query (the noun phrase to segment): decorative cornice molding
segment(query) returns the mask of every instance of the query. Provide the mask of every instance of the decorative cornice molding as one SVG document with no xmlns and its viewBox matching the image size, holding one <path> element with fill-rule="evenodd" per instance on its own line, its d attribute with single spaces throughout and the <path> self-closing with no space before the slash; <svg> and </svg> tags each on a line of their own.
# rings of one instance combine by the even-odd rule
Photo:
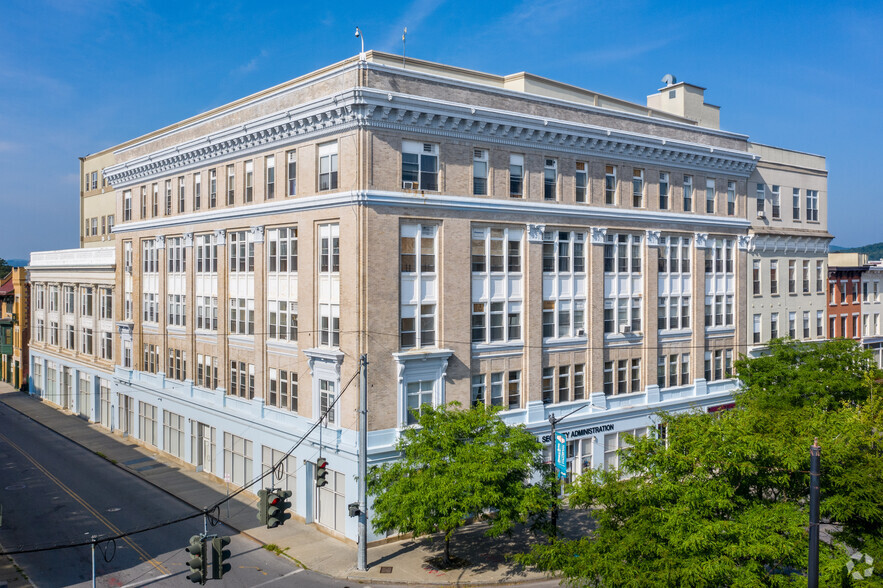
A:
<svg viewBox="0 0 883 588">
<path fill-rule="evenodd" d="M 226 229 L 214 229 L 215 243 L 217 245 L 226 245 Z"/>
<path fill-rule="evenodd" d="M 704 249 L 708 247 L 708 233 L 696 232 L 694 235 L 694 241 L 696 249 Z"/>
<path fill-rule="evenodd" d="M 257 225 L 249 228 L 250 234 L 250 241 L 253 243 L 264 243 L 264 225 Z"/>
<path fill-rule="evenodd" d="M 545 230 L 545 224 L 538 224 L 526 223 L 526 231 L 528 238 L 528 242 L 533 243 L 539 243 L 543 242 L 543 234 Z"/>
<path fill-rule="evenodd" d="M 571 205 L 553 202 L 494 199 L 436 194 L 377 191 L 346 191 L 307 197 L 280 200 L 263 203 L 153 219 L 116 225 L 120 234 L 220 222 L 234 220 L 249 222 L 253 219 L 272 215 L 355 206 L 390 206 L 413 210 L 418 204 L 421 211 L 433 210 L 520 216 L 535 224 L 537 219 L 546 216 L 585 224 L 606 225 L 613 223 L 640 223 L 664 229 L 671 227 L 682 231 L 684 226 L 700 227 L 709 231 L 746 232 L 750 222 L 741 218 L 580 205 Z M 591 242 L 603 245 L 607 230 L 594 225 L 591 229 Z M 225 245 L 224 231 L 216 228 L 217 245 Z M 544 230 L 552 223 L 544 224 Z"/>
<path fill-rule="evenodd" d="M 646 240 L 648 247 L 659 247 L 661 240 L 661 230 L 646 230 L 645 233 Z"/>
<path fill-rule="evenodd" d="M 590 227 L 590 243 L 594 245 L 604 245 L 606 242 L 607 228 L 603 227 Z"/>
<path fill-rule="evenodd" d="M 296 142 L 357 128 L 396 130 L 404 133 L 453 138 L 549 151 L 727 174 L 747 178 L 756 167 L 759 157 L 751 153 L 596 126 L 415 96 L 382 92 L 368 88 L 354 88 L 349 91 L 330 96 L 292 109 L 288 109 L 178 145 L 151 153 L 105 169 L 105 176 L 115 188 L 122 188 L 154 178 L 236 158 L 267 149 L 272 145 L 280 147 Z"/>
<path fill-rule="evenodd" d="M 822 237 L 799 236 L 793 235 L 768 235 L 754 234 L 748 250 L 755 253 L 798 254 L 828 255 L 830 239 Z"/>
</svg>

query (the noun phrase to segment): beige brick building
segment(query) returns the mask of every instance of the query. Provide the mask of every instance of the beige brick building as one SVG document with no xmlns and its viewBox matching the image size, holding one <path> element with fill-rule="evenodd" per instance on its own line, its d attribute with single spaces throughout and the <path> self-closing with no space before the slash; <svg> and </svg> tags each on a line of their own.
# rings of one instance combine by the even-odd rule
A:
<svg viewBox="0 0 883 588">
<path fill-rule="evenodd" d="M 567 435 L 570 473 L 614 465 L 622 433 L 647 431 L 657 410 L 713 409 L 731 402 L 731 362 L 749 346 L 748 271 L 756 215 L 750 181 L 765 157 L 744 135 L 719 130 L 719 108 L 705 103 L 703 88 L 673 81 L 640 105 L 525 73 L 498 76 L 415 60 L 371 51 L 172 125 L 85 159 L 83 170 L 100 169 L 113 189 L 117 340 L 111 404 L 133 411 L 133 436 L 236 484 L 246 484 L 289 449 L 336 399 L 328 420 L 288 457 L 284 485 L 293 490 L 296 515 L 342 538 L 355 539 L 357 521 L 345 517 L 345 505 L 355 500 L 358 356 L 368 356 L 368 460 L 393 459 L 395 440 L 423 403 L 481 402 L 504 407 L 503 417 L 548 441 L 548 417 L 580 409 L 557 427 Z M 317 492 L 311 476 L 319 453 L 330 461 L 330 484 Z"/>
</svg>

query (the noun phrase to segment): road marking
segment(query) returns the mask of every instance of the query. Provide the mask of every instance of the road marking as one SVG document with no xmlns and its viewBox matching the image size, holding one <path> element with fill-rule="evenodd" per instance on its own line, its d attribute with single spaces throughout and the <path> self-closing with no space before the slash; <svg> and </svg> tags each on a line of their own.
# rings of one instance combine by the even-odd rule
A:
<svg viewBox="0 0 883 588">
<path fill-rule="evenodd" d="M 301 568 L 296 570 L 295 570 L 284 575 L 278 578 L 253 586 L 252 588 L 257 588 L 271 584 L 288 577 L 293 575 L 305 571 Z"/>
<path fill-rule="evenodd" d="M 6 436 L 0 433 L 0 438 L 14 448 L 73 499 L 80 504 L 112 532 L 121 535 L 122 531 L 102 515 L 71 489 L 49 471 L 45 467 Z M 164 574 L 169 575 L 171 572 L 160 563 L 153 558 L 142 548 L 127 537 L 120 538 L 140 555 L 144 560 L 152 565 L 155 569 Z"/>
<path fill-rule="evenodd" d="M 169 573 L 138 582 L 127 584 L 119 588 L 135 588 L 149 584 L 173 575 Z"/>
</svg>

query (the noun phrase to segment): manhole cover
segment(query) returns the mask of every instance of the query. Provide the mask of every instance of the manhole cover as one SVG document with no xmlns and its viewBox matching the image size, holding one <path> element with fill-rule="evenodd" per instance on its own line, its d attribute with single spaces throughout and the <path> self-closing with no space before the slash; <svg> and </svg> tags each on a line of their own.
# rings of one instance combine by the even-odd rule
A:
<svg viewBox="0 0 883 588">
<path fill-rule="evenodd" d="M 121 510 L 121 507 L 111 507 L 106 509 L 106 512 L 117 512 Z"/>
<path fill-rule="evenodd" d="M 381 566 L 380 571 L 381 574 L 391 574 L 393 570 L 393 566 Z"/>
<path fill-rule="evenodd" d="M 27 486 L 24 484 L 14 484 L 6 487 L 5 486 L 5 490 L 18 490 L 25 489 Z"/>
</svg>

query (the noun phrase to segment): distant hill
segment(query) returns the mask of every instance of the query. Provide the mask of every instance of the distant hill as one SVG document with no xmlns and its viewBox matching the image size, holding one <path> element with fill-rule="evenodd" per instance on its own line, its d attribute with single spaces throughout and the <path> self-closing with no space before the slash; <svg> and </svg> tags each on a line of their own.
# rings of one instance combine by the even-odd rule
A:
<svg viewBox="0 0 883 588">
<path fill-rule="evenodd" d="M 829 251 L 832 252 L 843 252 L 847 251 L 847 248 L 842 246 L 830 245 L 829 247 Z"/>
<path fill-rule="evenodd" d="M 874 260 L 883 259 L 883 242 L 880 242 L 859 247 L 851 248 L 843 248 L 835 246 L 830 247 L 830 250 L 834 252 L 854 252 L 867 254 L 870 260 Z"/>
<path fill-rule="evenodd" d="M 13 267 L 20 267 L 27 266 L 29 262 L 29 260 L 23 259 L 9 259 L 7 260 L 6 260 L 9 265 Z"/>
</svg>

